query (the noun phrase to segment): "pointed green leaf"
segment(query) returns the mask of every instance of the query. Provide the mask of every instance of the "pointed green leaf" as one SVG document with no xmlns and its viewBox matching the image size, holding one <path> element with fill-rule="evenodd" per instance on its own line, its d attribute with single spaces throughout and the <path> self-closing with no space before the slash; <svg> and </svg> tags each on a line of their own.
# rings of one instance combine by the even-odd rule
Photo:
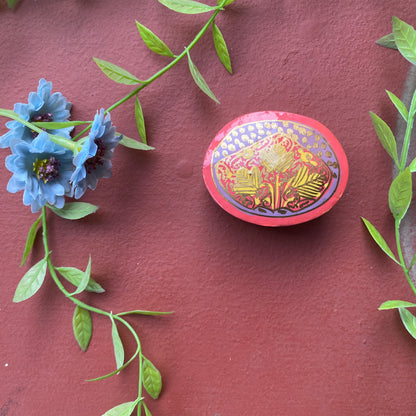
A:
<svg viewBox="0 0 416 416">
<path fill-rule="evenodd" d="M 406 59 L 414 65 L 416 65 L 416 32 L 414 28 L 410 25 L 404 22 L 398 18 L 394 16 L 392 20 L 393 20 L 393 32 L 395 40 L 396 45 L 402 55 Z"/>
<path fill-rule="evenodd" d="M 401 307 L 399 310 L 400 316 L 403 323 L 405 327 L 412 337 L 416 339 L 416 317 L 410 312 L 405 308 Z"/>
<path fill-rule="evenodd" d="M 11 8 L 11 9 L 15 7 L 15 6 L 18 2 L 20 0 L 7 0 L 7 5 L 8 3 L 9 8 Z"/>
<path fill-rule="evenodd" d="M 116 367 L 118 371 L 123 365 L 124 361 L 124 348 L 120 337 L 114 320 L 112 316 L 110 314 L 110 317 L 112 325 L 112 337 L 114 353 L 116 362 Z"/>
<path fill-rule="evenodd" d="M 146 137 L 146 131 L 145 127 L 144 118 L 141 105 L 137 95 L 136 94 L 135 101 L 135 118 L 138 131 L 143 143 L 147 144 Z"/>
<path fill-rule="evenodd" d="M 410 170 L 411 169 L 407 168 L 397 176 L 392 183 L 390 187 L 388 196 L 390 209 L 395 219 L 399 221 L 403 218 L 406 213 L 411 201 L 412 197 L 412 179 Z"/>
<path fill-rule="evenodd" d="M 104 414 L 101 416 L 130 416 L 132 413 L 138 402 L 137 400 L 135 401 L 127 402 L 119 405 L 109 410 Z"/>
<path fill-rule="evenodd" d="M 408 267 L 408 271 L 410 271 L 416 262 L 416 252 L 413 257 L 411 262 L 410 263 Z"/>
<path fill-rule="evenodd" d="M 80 347 L 83 351 L 87 350 L 92 334 L 92 321 L 90 313 L 87 309 L 82 308 L 81 306 L 77 305 L 74 312 L 73 319 L 73 329 L 74 335 Z"/>
<path fill-rule="evenodd" d="M 383 303 L 378 309 L 380 310 L 384 310 L 395 309 L 403 307 L 403 308 L 410 307 L 416 307 L 416 304 L 404 301 L 396 300 L 391 300 Z"/>
<path fill-rule="evenodd" d="M 25 246 L 23 255 L 20 266 L 22 266 L 25 262 L 33 246 L 37 233 L 39 224 L 41 220 L 42 216 L 40 216 L 32 225 L 29 230 Z"/>
<path fill-rule="evenodd" d="M 47 262 L 46 258 L 44 258 L 30 268 L 25 274 L 19 283 L 17 287 L 14 295 L 13 302 L 17 303 L 25 300 L 29 298 L 37 292 L 41 286 L 44 280 L 46 273 L 47 266 Z"/>
<path fill-rule="evenodd" d="M 196 14 L 208 12 L 212 11 L 217 9 L 217 7 L 212 7 L 202 3 L 192 0 L 159 0 L 160 3 L 172 10 L 180 13 L 187 14 Z"/>
<path fill-rule="evenodd" d="M 411 173 L 412 173 L 416 172 L 416 158 L 410 163 L 409 168 Z"/>
<path fill-rule="evenodd" d="M 187 50 L 188 62 L 190 71 L 193 78 L 195 82 L 201 90 L 213 100 L 217 103 L 219 104 L 218 100 L 209 88 L 206 82 L 202 76 L 197 68 L 192 61 L 188 51 Z"/>
<path fill-rule="evenodd" d="M 144 402 L 142 403 L 145 411 L 145 416 L 152 416 L 151 412 L 150 411 Z"/>
<path fill-rule="evenodd" d="M 83 272 L 79 282 L 79 284 L 77 288 L 74 292 L 69 295 L 73 296 L 78 294 L 84 291 L 87 287 L 90 281 L 91 267 L 91 257 L 90 255 L 88 264 L 86 269 L 85 272 Z"/>
<path fill-rule="evenodd" d="M 75 286 L 79 287 L 82 279 L 85 277 L 85 272 L 82 271 L 73 267 L 55 267 L 55 270 L 59 272 L 65 279 Z M 87 285 L 85 288 L 86 291 L 97 293 L 101 293 L 105 292 L 101 285 L 94 280 L 90 277 Z"/>
<path fill-rule="evenodd" d="M 118 143 L 126 147 L 138 150 L 146 150 L 144 151 L 150 150 L 154 150 L 154 147 L 148 146 L 148 145 L 144 143 L 128 137 L 124 135 L 123 136 L 122 140 Z"/>
<path fill-rule="evenodd" d="M 87 124 L 91 124 L 93 122 L 91 121 L 74 121 L 60 122 L 56 122 L 50 121 L 52 122 L 31 122 L 35 125 L 40 128 L 42 128 L 50 130 L 57 130 L 70 127 Z"/>
<path fill-rule="evenodd" d="M 391 92 L 387 90 L 386 91 L 389 96 L 389 97 L 395 106 L 406 122 L 407 122 L 408 118 L 408 111 L 405 105 L 396 95 Z"/>
<path fill-rule="evenodd" d="M 213 21 L 212 25 L 212 29 L 214 44 L 217 54 L 220 60 L 229 73 L 232 74 L 232 70 L 231 63 L 227 47 L 225 41 L 221 32 L 217 25 Z"/>
<path fill-rule="evenodd" d="M 150 50 L 160 55 L 171 57 L 174 57 L 174 55 L 166 44 L 156 35 L 149 29 L 143 25 L 136 21 L 136 24 L 141 37 Z"/>
<path fill-rule="evenodd" d="M 362 217 L 362 219 L 368 230 L 374 240 L 385 253 L 394 261 L 399 264 L 400 264 L 396 259 L 393 253 L 384 239 L 378 231 L 369 221 Z"/>
<path fill-rule="evenodd" d="M 391 130 L 387 124 L 379 117 L 374 113 L 370 112 L 374 127 L 379 138 L 384 148 L 387 152 L 392 158 L 397 165 L 398 163 L 397 148 L 395 139 L 393 134 Z"/>
<path fill-rule="evenodd" d="M 142 83 L 142 82 L 129 72 L 118 66 L 109 62 L 99 59 L 94 57 L 93 59 L 105 75 L 114 81 L 121 84 L 130 85 L 136 85 Z"/>
<path fill-rule="evenodd" d="M 116 314 L 119 316 L 129 315 L 134 314 L 143 315 L 154 316 L 158 316 L 171 314 L 173 313 L 172 311 L 168 312 L 153 311 L 141 310 L 132 310 L 130 311 L 123 312 Z"/>
<path fill-rule="evenodd" d="M 65 204 L 63 208 L 59 209 L 53 206 L 48 205 L 49 208 L 57 215 L 65 219 L 75 220 L 83 218 L 91 214 L 96 212 L 99 207 L 88 203 L 80 202 L 70 202 Z"/>
<path fill-rule="evenodd" d="M 143 356 L 143 385 L 148 393 L 153 399 L 157 399 L 161 391 L 162 385 L 162 381 L 160 373 L 154 365 L 148 359 Z"/>
<path fill-rule="evenodd" d="M 222 6 L 223 7 L 227 6 L 235 1 L 236 0 L 226 0 Z M 220 6 L 221 6 L 221 5 L 223 2 L 223 0 L 217 0 L 217 5 Z"/>
<path fill-rule="evenodd" d="M 395 42 L 394 34 L 393 33 L 387 34 L 389 35 L 384 36 L 376 41 L 377 44 L 381 46 L 396 50 L 398 49 Z"/>
</svg>

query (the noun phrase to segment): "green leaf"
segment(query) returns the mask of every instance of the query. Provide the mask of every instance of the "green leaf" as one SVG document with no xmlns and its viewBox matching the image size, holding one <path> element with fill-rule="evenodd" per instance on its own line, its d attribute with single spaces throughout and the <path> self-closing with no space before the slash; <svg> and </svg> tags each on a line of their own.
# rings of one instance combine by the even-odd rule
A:
<svg viewBox="0 0 416 416">
<path fill-rule="evenodd" d="M 154 150 L 154 147 L 152 147 L 144 143 L 128 137 L 123 135 L 123 136 L 122 140 L 118 143 L 126 147 L 138 150 L 143 150 L 147 151 L 150 150 Z"/>
<path fill-rule="evenodd" d="M 404 301 L 398 300 L 391 300 L 383 303 L 378 309 L 381 310 L 386 310 L 395 309 L 403 307 L 403 308 L 410 307 L 416 307 L 416 304 Z"/>
<path fill-rule="evenodd" d="M 41 286 L 44 280 L 46 273 L 47 266 L 47 262 L 46 258 L 44 258 L 30 268 L 25 274 L 19 283 L 17 287 L 14 295 L 13 302 L 17 303 L 25 300 L 29 298 L 37 292 Z"/>
<path fill-rule="evenodd" d="M 88 264 L 86 270 L 82 274 L 82 276 L 80 276 L 79 283 L 77 288 L 74 292 L 69 295 L 73 296 L 78 294 L 82 292 L 86 289 L 88 285 L 90 280 L 91 268 L 91 257 L 90 255 Z"/>
<path fill-rule="evenodd" d="M 403 57 L 416 66 L 416 32 L 414 28 L 410 25 L 404 22 L 398 18 L 394 16 L 392 20 L 393 20 L 393 32 L 395 40 L 396 45 Z"/>
<path fill-rule="evenodd" d="M 148 393 L 153 399 L 157 399 L 161 391 L 162 385 L 162 381 L 160 373 L 154 365 L 148 359 L 143 356 L 143 385 Z"/>
<path fill-rule="evenodd" d="M 227 6 L 235 1 L 236 0 L 226 0 L 224 4 L 223 3 L 223 7 Z M 224 0 L 217 0 L 217 5 L 220 6 L 223 1 Z"/>
<path fill-rule="evenodd" d="M 142 83 L 142 82 L 129 72 L 118 66 L 109 62 L 99 59 L 94 57 L 93 59 L 105 75 L 114 81 L 121 84 L 130 85 L 136 85 Z"/>
<path fill-rule="evenodd" d="M 399 310 L 400 316 L 403 323 L 405 327 L 412 337 L 416 339 L 416 319 L 414 315 L 406 309 L 402 307 Z"/>
<path fill-rule="evenodd" d="M 229 73 L 232 74 L 232 70 L 231 63 L 227 47 L 225 41 L 221 32 L 217 25 L 213 21 L 212 25 L 212 29 L 214 44 L 217 54 L 220 60 Z"/>
<path fill-rule="evenodd" d="M 20 0 L 7 0 L 7 5 L 8 3 L 9 8 L 11 8 L 11 9 L 15 7 L 15 6 L 18 2 Z"/>
<path fill-rule="evenodd" d="M 174 55 L 166 44 L 156 35 L 149 29 L 143 25 L 136 21 L 136 24 L 141 37 L 150 50 L 160 55 L 171 57 L 174 57 Z"/>
<path fill-rule="evenodd" d="M 173 312 L 174 311 L 166 312 L 157 311 L 137 310 L 132 310 L 130 311 L 123 312 L 116 314 L 119 316 L 129 315 L 134 314 L 143 315 L 154 316 L 158 316 L 172 314 Z"/>
<path fill-rule="evenodd" d="M 416 172 L 416 158 L 410 163 L 409 168 L 411 173 Z"/>
<path fill-rule="evenodd" d="M 407 168 L 397 176 L 392 183 L 390 187 L 388 196 L 390 209 L 396 221 L 400 221 L 406 213 L 411 201 L 412 197 L 412 179 L 410 171 L 411 169 Z"/>
<path fill-rule="evenodd" d="M 212 7 L 202 3 L 192 0 L 159 0 L 160 3 L 172 10 L 180 13 L 187 14 L 196 14 L 208 12 L 212 11 L 217 9 L 217 7 Z"/>
<path fill-rule="evenodd" d="M 405 105 L 396 95 L 391 92 L 387 90 L 386 91 L 389 97 L 395 106 L 406 122 L 407 122 L 408 118 L 408 111 Z"/>
<path fill-rule="evenodd" d="M 91 214 L 96 212 L 99 207 L 88 203 L 80 202 L 70 202 L 65 204 L 63 208 L 59 209 L 53 206 L 48 205 L 49 208 L 57 215 L 65 219 L 75 220 L 83 218 Z"/>
<path fill-rule="evenodd" d="M 144 402 L 142 403 L 145 411 L 145 416 L 152 416 L 151 412 L 150 411 Z"/>
<path fill-rule="evenodd" d="M 379 138 L 384 148 L 387 152 L 392 158 L 398 166 L 398 161 L 396 141 L 392 132 L 388 125 L 379 117 L 374 113 L 370 112 L 374 127 Z"/>
<path fill-rule="evenodd" d="M 374 240 L 385 253 L 386 254 L 394 261 L 399 264 L 400 264 L 396 259 L 393 253 L 384 239 L 375 227 L 366 219 L 362 217 L 361 216 L 362 220 L 363 221 L 369 232 Z"/>
<path fill-rule="evenodd" d="M 127 402 L 119 405 L 109 410 L 104 414 L 101 416 L 130 416 L 132 413 L 138 402 L 138 400 L 135 401 Z"/>
<path fill-rule="evenodd" d="M 55 267 L 55 270 L 59 272 L 65 279 L 75 286 L 79 288 L 81 280 L 85 277 L 85 272 L 82 271 L 73 267 Z M 85 288 L 86 291 L 97 293 L 102 293 L 106 291 L 95 281 L 90 277 L 87 285 Z"/>
<path fill-rule="evenodd" d="M 40 128 L 42 128 L 50 130 L 57 130 L 70 127 L 87 124 L 91 124 L 93 122 L 89 121 L 74 121 L 60 122 L 56 122 L 50 121 L 52 122 L 31 122 L 35 125 Z"/>
<path fill-rule="evenodd" d="M 32 225 L 29 230 L 27 237 L 23 255 L 20 266 L 22 266 L 25 262 L 33 246 L 37 233 L 39 224 L 41 220 L 42 216 L 40 216 Z"/>
<path fill-rule="evenodd" d="M 413 257 L 411 262 L 410 263 L 408 267 L 408 271 L 410 271 L 416 262 L 416 252 Z"/>
<path fill-rule="evenodd" d="M 80 347 L 83 351 L 87 350 L 92 334 L 92 321 L 90 313 L 88 310 L 78 305 L 76 305 L 73 317 L 73 331 L 76 339 Z"/>
<path fill-rule="evenodd" d="M 396 50 L 398 49 L 395 40 L 394 35 L 395 34 L 391 33 L 385 36 L 384 36 L 376 41 L 377 44 L 381 46 Z"/>
<path fill-rule="evenodd" d="M 116 367 L 118 371 L 122 366 L 124 362 L 124 348 L 115 323 L 114 319 L 111 314 L 110 317 L 112 325 L 112 337 L 114 352 L 116 363 Z"/>
<path fill-rule="evenodd" d="M 193 78 L 195 82 L 201 90 L 213 100 L 217 103 L 219 104 L 218 100 L 209 88 L 206 82 L 195 65 L 194 64 L 191 59 L 189 52 L 187 50 L 188 62 L 190 71 Z"/>
<path fill-rule="evenodd" d="M 146 137 L 146 131 L 145 127 L 144 118 L 141 105 L 137 95 L 136 94 L 135 101 L 135 118 L 138 131 L 143 143 L 147 144 Z"/>
</svg>

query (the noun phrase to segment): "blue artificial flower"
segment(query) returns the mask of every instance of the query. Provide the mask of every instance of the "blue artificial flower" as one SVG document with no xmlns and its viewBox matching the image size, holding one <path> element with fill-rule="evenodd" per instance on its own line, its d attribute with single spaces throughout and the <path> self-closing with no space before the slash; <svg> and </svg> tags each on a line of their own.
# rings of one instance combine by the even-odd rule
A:
<svg viewBox="0 0 416 416">
<path fill-rule="evenodd" d="M 12 154 L 6 158 L 6 168 L 13 173 L 7 185 L 7 191 L 14 193 L 24 190 L 23 203 L 26 205 L 31 205 L 32 212 L 37 212 L 47 203 L 61 209 L 65 202 L 64 195 L 72 196 L 71 187 L 69 181 L 73 171 L 73 167 L 72 163 L 73 153 L 69 150 L 57 145 L 50 140 L 46 132 L 42 132 L 35 138 L 29 142 L 17 139 L 13 139 L 10 143 Z"/>
<path fill-rule="evenodd" d="M 71 105 L 61 93 L 57 92 L 51 95 L 52 83 L 45 80 L 46 79 L 40 79 L 37 93 L 31 92 L 28 99 L 28 104 L 18 103 L 14 104 L 14 112 L 18 114 L 22 119 L 32 122 L 45 122 L 49 121 L 62 122 L 69 121 Z M 10 131 L 0 137 L 0 148 L 6 148 L 10 146 L 11 140 L 15 138 L 30 142 L 39 134 L 17 121 L 13 120 L 6 123 Z M 58 135 L 69 138 L 73 127 L 56 130 L 52 129 L 47 132 Z"/>
<path fill-rule="evenodd" d="M 71 177 L 73 192 L 76 199 L 80 198 L 85 192 L 87 188 L 94 190 L 100 178 L 109 178 L 111 174 L 113 151 L 122 138 L 122 135 L 116 136 L 116 128 L 112 126 L 110 114 L 104 115 L 104 109 L 101 109 L 96 115 L 93 122 L 89 136 L 83 145 L 81 149 L 74 158 L 75 169 Z"/>
</svg>

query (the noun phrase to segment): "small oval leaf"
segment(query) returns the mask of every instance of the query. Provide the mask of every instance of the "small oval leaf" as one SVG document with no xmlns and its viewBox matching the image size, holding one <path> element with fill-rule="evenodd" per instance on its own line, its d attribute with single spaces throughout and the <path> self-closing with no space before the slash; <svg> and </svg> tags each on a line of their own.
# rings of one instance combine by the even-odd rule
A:
<svg viewBox="0 0 416 416">
<path fill-rule="evenodd" d="M 128 137 L 124 135 L 123 136 L 123 137 L 119 143 L 120 144 L 126 147 L 138 150 L 143 150 L 147 151 L 150 150 L 154 150 L 154 147 L 152 147 L 144 143 L 134 139 Z"/>
<path fill-rule="evenodd" d="M 403 323 L 405 327 L 412 337 L 416 339 L 416 317 L 410 312 L 405 308 L 401 307 L 399 309 L 400 316 Z"/>
<path fill-rule="evenodd" d="M 124 348 L 120 337 L 114 320 L 112 316 L 110 314 L 110 317 L 112 325 L 112 337 L 114 353 L 116 362 L 116 367 L 118 371 L 123 365 L 124 361 Z"/>
<path fill-rule="evenodd" d="M 174 11 L 185 14 L 196 14 L 208 12 L 212 11 L 217 9 L 217 7 L 213 7 L 193 0 L 159 0 L 159 2 L 168 8 Z"/>
<path fill-rule="evenodd" d="M 398 300 L 391 300 L 383 303 L 378 309 L 380 310 L 384 310 L 395 309 L 403 307 L 403 308 L 410 307 L 416 307 L 416 304 L 404 301 Z"/>
<path fill-rule="evenodd" d="M 59 272 L 65 279 L 78 288 L 80 285 L 80 283 L 86 273 L 81 270 L 77 269 L 73 267 L 55 267 L 55 270 Z M 85 288 L 85 290 L 90 292 L 101 293 L 105 292 L 101 285 L 94 280 L 90 277 L 87 285 Z"/>
<path fill-rule="evenodd" d="M 414 28 L 410 25 L 406 23 L 398 18 L 394 16 L 392 20 L 393 20 L 393 32 L 396 45 L 403 57 L 416 66 L 416 32 Z"/>
<path fill-rule="evenodd" d="M 217 25 L 213 21 L 212 29 L 214 44 L 217 54 L 220 60 L 229 73 L 232 74 L 232 70 L 231 63 L 227 47 L 225 41 L 221 32 Z"/>
<path fill-rule="evenodd" d="M 132 413 L 134 409 L 137 404 L 137 400 L 135 401 L 127 402 L 116 406 L 105 413 L 101 416 L 130 416 Z"/>
<path fill-rule="evenodd" d="M 144 118 L 142 108 L 139 100 L 137 95 L 136 94 L 135 101 L 135 118 L 138 131 L 143 143 L 147 144 L 146 136 L 146 132 Z"/>
<path fill-rule="evenodd" d="M 190 71 L 193 78 L 195 82 L 202 91 L 213 100 L 217 103 L 219 104 L 219 102 L 208 86 L 206 82 L 202 76 L 197 68 L 192 61 L 188 51 L 187 50 L 188 62 Z"/>
<path fill-rule="evenodd" d="M 398 163 L 397 148 L 395 139 L 393 134 L 389 126 L 379 117 L 374 113 L 370 112 L 374 127 L 381 143 L 386 151 L 392 158 L 397 165 Z"/>
<path fill-rule="evenodd" d="M 387 90 L 386 91 L 389 97 L 395 106 L 396 108 L 402 116 L 405 121 L 407 122 L 408 118 L 408 111 L 405 105 L 396 95 L 391 92 Z"/>
<path fill-rule="evenodd" d="M 73 329 L 74 335 L 80 347 L 83 351 L 87 350 L 92 334 L 92 321 L 90 312 L 86 309 L 78 305 L 77 304 L 74 311 L 73 320 Z"/>
<path fill-rule="evenodd" d="M 408 167 L 395 178 L 390 186 L 388 198 L 389 200 L 389 205 L 391 212 L 396 220 L 399 221 L 403 218 L 406 213 L 411 202 L 412 196 L 412 180 L 411 173 L 409 167 Z"/>
<path fill-rule="evenodd" d="M 88 285 L 90 280 L 91 268 L 91 257 L 90 255 L 88 264 L 86 269 L 85 272 L 83 272 L 79 282 L 79 284 L 75 292 L 71 293 L 70 296 L 73 296 L 78 294 L 82 292 L 86 289 Z"/>
<path fill-rule="evenodd" d="M 29 230 L 25 246 L 23 255 L 20 266 L 22 266 L 25 262 L 27 258 L 30 253 L 34 243 L 37 233 L 39 224 L 41 220 L 42 216 L 40 216 L 32 225 Z"/>
<path fill-rule="evenodd" d="M 143 25 L 136 21 L 136 24 L 141 37 L 150 50 L 160 55 L 171 57 L 174 57 L 174 55 L 166 44 L 156 35 L 149 29 Z"/>
<path fill-rule="evenodd" d="M 88 203 L 80 202 L 70 202 L 65 204 L 63 208 L 59 209 L 53 206 L 48 205 L 49 208 L 57 215 L 65 219 L 76 220 L 83 218 L 91 214 L 96 212 L 99 207 Z"/>
<path fill-rule="evenodd" d="M 142 83 L 142 82 L 129 72 L 118 66 L 109 62 L 99 59 L 94 57 L 93 59 L 105 75 L 112 80 L 118 83 L 128 85 L 136 85 Z"/>
<path fill-rule="evenodd" d="M 143 356 L 143 369 L 142 367 L 143 375 L 143 385 L 148 393 L 153 399 L 157 399 L 160 394 L 162 386 L 162 381 L 160 373 L 150 360 L 149 360 Z"/>
<path fill-rule="evenodd" d="M 47 266 L 47 262 L 46 258 L 44 258 L 30 268 L 25 274 L 19 283 L 17 287 L 14 295 L 13 302 L 17 303 L 25 300 L 29 298 L 37 292 L 41 286 L 44 280 L 46 273 Z"/>
</svg>

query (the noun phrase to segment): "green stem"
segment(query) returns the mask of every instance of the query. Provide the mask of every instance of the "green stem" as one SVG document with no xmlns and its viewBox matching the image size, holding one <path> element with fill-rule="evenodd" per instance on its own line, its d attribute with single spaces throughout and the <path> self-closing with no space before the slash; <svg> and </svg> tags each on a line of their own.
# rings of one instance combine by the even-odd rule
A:
<svg viewBox="0 0 416 416">
<path fill-rule="evenodd" d="M 174 60 L 150 77 L 142 82 L 142 84 L 124 97 L 115 103 L 110 106 L 105 112 L 106 113 L 110 112 L 139 93 L 143 89 L 149 85 L 173 67 L 186 56 L 189 51 L 194 47 L 204 34 L 213 22 L 218 14 L 222 9 L 226 1 L 227 0 L 223 0 L 221 4 L 220 4 L 207 22 L 190 43 L 184 50 L 180 55 L 176 56 Z M 91 127 L 92 123 L 73 138 L 76 140 L 88 131 Z"/>
<path fill-rule="evenodd" d="M 416 295 L 416 289 L 415 285 L 412 280 L 409 273 L 409 269 L 406 266 L 405 260 L 403 254 L 400 241 L 400 222 L 399 220 L 395 220 L 395 232 L 397 248 L 400 264 L 402 268 L 406 278 L 415 295 Z"/>
<path fill-rule="evenodd" d="M 400 163 L 399 170 L 401 173 L 405 168 L 410 144 L 410 140 L 416 111 L 416 91 L 415 89 L 409 110 L 406 130 L 404 139 L 403 146 Z"/>
</svg>

